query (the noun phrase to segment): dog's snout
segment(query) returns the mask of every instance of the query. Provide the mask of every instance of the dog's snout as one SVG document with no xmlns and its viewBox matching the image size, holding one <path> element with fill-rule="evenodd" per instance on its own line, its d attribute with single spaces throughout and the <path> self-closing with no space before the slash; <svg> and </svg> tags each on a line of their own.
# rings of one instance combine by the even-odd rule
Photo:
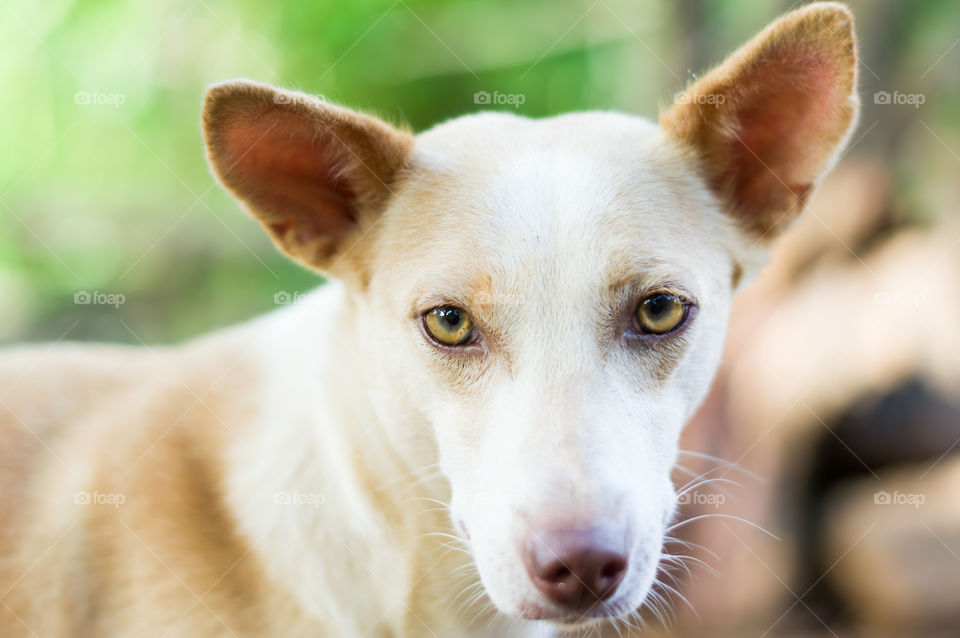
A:
<svg viewBox="0 0 960 638">
<path fill-rule="evenodd" d="M 529 576 L 535 585 L 551 602 L 570 610 L 585 610 L 593 607 L 611 596 L 618 586 L 626 572 L 628 560 L 625 550 L 625 534 L 615 535 L 608 530 L 593 530 L 556 532 L 542 535 L 529 543 L 524 554 L 524 559 Z"/>
</svg>

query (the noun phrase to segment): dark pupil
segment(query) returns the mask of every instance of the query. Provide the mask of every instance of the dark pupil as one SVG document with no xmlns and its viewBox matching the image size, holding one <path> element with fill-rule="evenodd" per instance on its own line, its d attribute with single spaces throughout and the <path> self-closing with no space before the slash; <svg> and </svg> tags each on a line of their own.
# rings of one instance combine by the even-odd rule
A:
<svg viewBox="0 0 960 638">
<path fill-rule="evenodd" d="M 672 297 L 668 295 L 660 294 L 649 299 L 645 302 L 649 315 L 654 318 L 657 318 L 663 315 L 670 309 Z"/>
<path fill-rule="evenodd" d="M 443 325 L 452 330 L 455 330 L 461 323 L 462 319 L 460 311 L 454 308 L 442 308 L 438 311 L 439 319 Z"/>
</svg>

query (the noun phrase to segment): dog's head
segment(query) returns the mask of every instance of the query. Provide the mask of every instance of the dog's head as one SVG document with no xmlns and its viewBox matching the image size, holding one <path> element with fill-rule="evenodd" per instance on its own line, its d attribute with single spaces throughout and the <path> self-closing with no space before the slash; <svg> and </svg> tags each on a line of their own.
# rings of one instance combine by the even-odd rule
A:
<svg viewBox="0 0 960 638">
<path fill-rule="evenodd" d="M 784 17 L 691 87 L 655 123 L 615 113 L 579 113 L 537 121 L 488 113 L 455 119 L 416 137 L 377 120 L 308 96 L 243 81 L 211 88 L 203 115 L 210 160 L 217 176 L 292 258 L 346 282 L 352 335 L 383 395 L 377 402 L 399 419 L 414 415 L 430 426 L 452 494 L 451 510 L 456 527 L 470 546 L 487 593 L 508 614 L 569 624 L 636 611 L 651 588 L 676 499 L 670 478 L 681 428 L 703 399 L 720 358 L 731 296 L 775 236 L 800 212 L 813 186 L 834 161 L 857 117 L 856 60 L 851 14 L 840 5 L 818 3 Z"/>
</svg>

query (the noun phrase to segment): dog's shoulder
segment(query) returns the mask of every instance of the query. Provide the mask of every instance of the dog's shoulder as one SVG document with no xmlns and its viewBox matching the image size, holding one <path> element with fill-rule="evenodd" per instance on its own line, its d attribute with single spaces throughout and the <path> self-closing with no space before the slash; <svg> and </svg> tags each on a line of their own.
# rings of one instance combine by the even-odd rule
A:
<svg viewBox="0 0 960 638">
<path fill-rule="evenodd" d="M 83 583 L 98 582 L 104 592 L 127 586 L 164 602 L 156 610 L 191 607 L 189 591 L 209 591 L 208 601 L 221 616 L 239 619 L 244 606 L 254 609 L 253 601 L 226 603 L 240 591 L 252 595 L 248 583 L 258 580 L 242 558 L 247 550 L 223 504 L 223 451 L 227 437 L 236 437 L 257 410 L 263 373 L 261 338 L 272 329 L 269 316 L 174 347 L 137 347 L 78 344 L 21 346 L 0 351 L 0 512 L 0 589 L 8 592 L 2 600 L 33 626 L 69 635 L 95 617 L 114 618 L 111 598 L 96 595 Z M 25 593 L 32 591 L 56 592 L 56 610 L 41 610 Z M 182 623 L 199 627 L 210 619 L 189 617 Z M 0 634 L 6 635 L 8 619 L 0 613 Z M 74 596 L 75 586 L 88 593 L 82 601 Z M 157 618 L 131 621 L 148 625 Z M 46 626 L 55 620 L 66 625 Z"/>
</svg>

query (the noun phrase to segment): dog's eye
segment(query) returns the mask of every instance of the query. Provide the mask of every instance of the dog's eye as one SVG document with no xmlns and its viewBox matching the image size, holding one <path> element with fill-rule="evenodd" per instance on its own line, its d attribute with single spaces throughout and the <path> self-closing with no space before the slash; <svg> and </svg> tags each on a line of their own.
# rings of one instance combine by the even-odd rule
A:
<svg viewBox="0 0 960 638">
<path fill-rule="evenodd" d="M 689 305 L 682 297 L 668 293 L 655 293 L 643 299 L 636 310 L 636 321 L 641 332 L 647 334 L 661 335 L 672 331 L 679 327 L 687 316 Z"/>
<path fill-rule="evenodd" d="M 452 306 L 442 306 L 429 311 L 424 317 L 424 323 L 426 330 L 431 337 L 441 344 L 449 346 L 458 346 L 465 345 L 473 339 L 475 331 L 471 319 L 465 311 Z"/>
</svg>

